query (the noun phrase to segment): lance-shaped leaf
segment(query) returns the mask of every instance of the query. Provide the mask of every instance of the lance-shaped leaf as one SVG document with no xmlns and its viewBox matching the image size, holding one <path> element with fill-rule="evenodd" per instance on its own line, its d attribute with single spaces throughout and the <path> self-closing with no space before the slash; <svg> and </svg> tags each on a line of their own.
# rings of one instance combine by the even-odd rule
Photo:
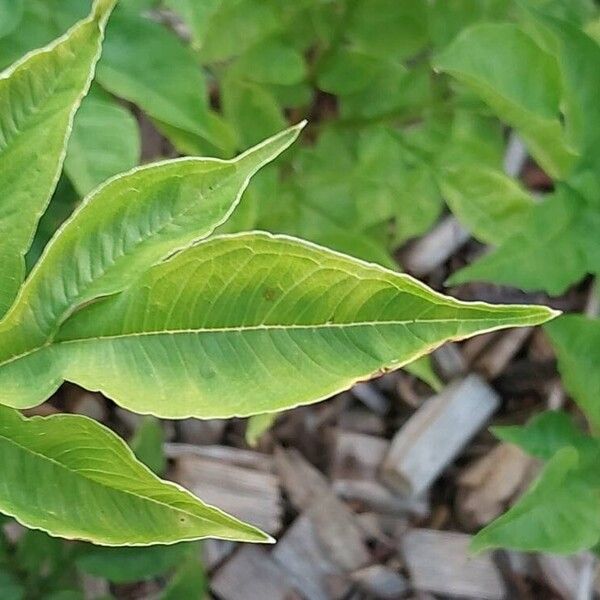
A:
<svg viewBox="0 0 600 600">
<path fill-rule="evenodd" d="M 97 0 L 90 16 L 76 25 L 64 36 L 42 49 L 27 55 L 0 76 L 0 187 L 2 194 L 0 201 L 0 315 L 4 314 L 14 299 L 25 274 L 24 257 L 31 243 L 38 221 L 45 209 L 58 180 L 74 115 L 90 84 L 96 62 L 99 56 L 104 27 L 115 0 Z"/>
<path fill-rule="evenodd" d="M 139 168 L 111 180 L 91 194 L 56 234 L 20 291 L 17 301 L 0 326 L 0 400 L 9 404 L 17 389 L 44 396 L 52 392 L 60 382 L 60 377 L 54 370 L 47 354 L 36 351 L 46 345 L 66 318 L 84 304 L 102 296 L 116 293 L 128 286 L 145 270 L 177 251 L 207 236 L 228 217 L 236 205 L 251 176 L 262 166 L 273 159 L 293 142 L 301 129 L 302 124 L 274 136 L 231 161 L 200 158 L 178 159 Z"/>
<path fill-rule="evenodd" d="M 64 538 L 85 540 L 104 545 L 144 545 L 214 537 L 233 540 L 261 542 L 269 541 L 269 537 L 255 528 L 205 504 L 173 483 L 162 481 L 136 460 L 128 446 L 108 429 L 88 418 L 75 415 L 57 415 L 46 418 L 25 419 L 16 411 L 3 407 L 0 411 L 0 460 L 3 466 L 0 482 L 0 511 L 14 517 L 23 524 Z"/>
<path fill-rule="evenodd" d="M 126 291 L 84 308 L 65 322 L 52 344 L 39 352 L 37 360 L 54 361 L 63 378 L 100 391 L 131 410 L 169 417 L 225 418 L 278 411 L 324 399 L 364 379 L 411 362 L 447 341 L 501 328 L 542 323 L 557 313 L 541 306 L 493 306 L 483 303 L 466 303 L 438 294 L 409 277 L 291 238 L 260 233 L 214 237 L 149 270 Z M 0 393 L 3 402 L 20 405 L 26 397 L 13 387 L 13 394 Z"/>
<path fill-rule="evenodd" d="M 536 44 L 533 39 L 513 24 L 480 24 L 467 29 L 446 49 L 435 60 L 436 68 L 449 74 L 471 87 L 502 119 L 517 129 L 528 145 L 532 153 L 547 172 L 556 177 L 565 175 L 571 168 L 575 154 L 568 144 L 560 120 L 561 83 L 559 70 L 555 58 Z"/>
</svg>

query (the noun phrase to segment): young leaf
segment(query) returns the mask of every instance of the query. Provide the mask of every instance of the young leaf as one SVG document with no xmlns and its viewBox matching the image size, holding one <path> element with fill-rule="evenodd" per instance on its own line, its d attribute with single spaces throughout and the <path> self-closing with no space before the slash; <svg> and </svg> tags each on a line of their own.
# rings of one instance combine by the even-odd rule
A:
<svg viewBox="0 0 600 600">
<path fill-rule="evenodd" d="M 75 112 L 89 87 L 100 51 L 105 24 L 116 0 L 97 0 L 89 17 L 76 25 L 66 34 L 46 47 L 27 55 L 0 76 L 0 186 L 2 193 L 0 200 L 0 317 L 6 311 L 14 299 L 25 274 L 24 257 L 30 245 L 39 219 L 46 207 L 58 180 Z"/>
<path fill-rule="evenodd" d="M 125 291 L 84 308 L 64 322 L 52 345 L 41 349 L 33 359 L 52 363 L 63 378 L 100 391 L 130 410 L 167 417 L 225 418 L 279 411 L 324 399 L 382 371 L 403 366 L 451 339 L 464 339 L 481 332 L 545 322 L 558 313 L 542 306 L 494 306 L 483 303 L 465 303 L 440 295 L 409 277 L 291 238 L 260 233 L 214 237 L 150 269 Z M 41 401 L 38 388 L 32 397 L 7 381 L 0 393 L 2 401 L 17 406 Z M 23 374 L 41 366 L 32 362 L 22 366 Z"/>
<path fill-rule="evenodd" d="M 131 113 L 96 87 L 85 99 L 75 119 L 65 161 L 65 170 L 79 194 L 83 197 L 109 178 L 138 165 L 140 159 L 141 143 L 137 122 Z"/>
<path fill-rule="evenodd" d="M 185 562 L 183 562 L 178 570 L 162 593 L 159 600 L 179 600 L 183 598 L 191 600 L 205 600 L 208 596 L 208 579 L 205 570 L 198 557 L 190 554 Z"/>
<path fill-rule="evenodd" d="M 47 360 L 48 354 L 36 351 L 46 345 L 63 321 L 81 306 L 99 297 L 116 293 L 128 286 L 146 269 L 177 251 L 209 235 L 233 210 L 252 175 L 291 144 L 300 132 L 301 124 L 280 133 L 231 161 L 197 158 L 173 160 L 139 168 L 111 180 L 91 194 L 56 234 L 20 291 L 19 298 L 0 326 L 0 401 L 11 403 L 10 398 L 22 395 L 27 389 L 36 396 L 35 404 L 39 399 L 38 393 L 48 395 L 61 379 Z M 37 385 L 31 382 L 34 375 Z"/>
<path fill-rule="evenodd" d="M 540 47 L 525 33 L 513 24 L 480 24 L 469 28 L 460 34 L 453 43 L 437 57 L 434 64 L 437 69 L 446 72 L 469 86 L 497 113 L 500 118 L 517 129 L 530 148 L 533 155 L 547 172 L 556 177 L 567 175 L 574 161 L 575 153 L 568 145 L 559 117 L 559 106 L 562 92 L 560 74 L 555 58 Z"/>
<path fill-rule="evenodd" d="M 162 481 L 136 460 L 127 445 L 108 429 L 88 418 L 76 415 L 56 415 L 45 418 L 35 417 L 28 420 L 12 409 L 1 407 L 0 412 L 0 461 L 4 465 L 0 488 L 0 511 L 13 517 L 28 527 L 43 530 L 53 535 L 71 539 L 79 539 L 108 546 L 162 544 L 211 537 L 243 541 L 264 542 L 270 539 L 258 530 L 205 504 L 174 484 Z"/>
<path fill-rule="evenodd" d="M 580 315 L 566 315 L 546 329 L 558 356 L 558 367 L 567 390 L 584 412 L 590 423 L 596 430 L 600 430 L 600 370 L 598 366 L 600 358 L 600 319 L 592 320 Z"/>
<path fill-rule="evenodd" d="M 525 495 L 506 513 L 487 526 L 474 537 L 471 547 L 476 552 L 497 547 L 505 547 L 525 551 L 538 551 L 568 554 L 593 547 L 600 539 L 600 513 L 598 509 L 600 498 L 600 487 L 587 480 L 586 472 L 578 469 L 579 455 L 573 447 L 565 447 L 557 452 L 555 456 L 550 460 L 539 478 Z"/>
</svg>

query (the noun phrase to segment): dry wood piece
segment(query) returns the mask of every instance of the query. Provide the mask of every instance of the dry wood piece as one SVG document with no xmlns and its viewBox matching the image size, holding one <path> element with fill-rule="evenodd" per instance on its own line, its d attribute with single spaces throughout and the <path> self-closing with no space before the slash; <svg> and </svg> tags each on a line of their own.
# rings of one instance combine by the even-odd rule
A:
<svg viewBox="0 0 600 600">
<path fill-rule="evenodd" d="M 479 526 L 486 524 L 501 514 L 515 497 L 528 486 L 538 469 L 538 462 L 515 445 L 504 443 L 500 443 L 464 471 L 458 480 L 464 491 L 459 501 L 461 511 L 467 518 L 470 525 Z"/>
<path fill-rule="evenodd" d="M 488 378 L 493 379 L 502 373 L 508 364 L 521 348 L 532 333 L 532 328 L 523 327 L 502 333 L 490 346 L 485 349 L 481 356 L 475 361 L 474 368 Z"/>
<path fill-rule="evenodd" d="M 385 428 L 383 419 L 377 415 L 366 409 L 358 408 L 351 408 L 344 411 L 340 416 L 338 420 L 338 426 L 342 429 L 359 433 L 363 433 L 373 435 L 380 435 L 384 433 Z"/>
<path fill-rule="evenodd" d="M 182 456 L 188 456 L 192 455 L 199 458 L 203 458 L 225 462 L 234 465 L 269 472 L 273 472 L 273 460 L 271 456 L 263 453 L 233 447 L 216 445 L 198 446 L 192 444 L 174 443 L 167 443 L 164 445 L 165 453 L 168 458 L 176 459 Z"/>
<path fill-rule="evenodd" d="M 217 505 L 225 511 L 272 534 L 276 533 L 281 529 L 282 508 L 278 477 L 271 473 L 246 467 L 242 467 L 214 458 L 206 458 L 190 453 L 181 453 L 177 458 L 173 475 L 173 479 L 188 489 L 208 504 Z"/>
<path fill-rule="evenodd" d="M 452 383 L 442 392 L 428 401 L 417 411 L 394 437 L 391 448 L 384 461 L 382 475 L 388 485 L 399 492 L 409 495 L 419 495 L 424 492 L 445 467 L 453 460 L 468 441 L 488 420 L 499 404 L 498 396 L 483 379 L 476 375 L 471 375 L 464 379 Z"/>
<path fill-rule="evenodd" d="M 538 563 L 545 579 L 564 600 L 586 600 L 593 598 L 593 592 L 589 587 L 589 570 L 593 571 L 594 559 L 592 553 L 584 552 L 573 556 L 566 556 L 543 554 L 537 555 Z"/>
<path fill-rule="evenodd" d="M 422 276 L 426 275 L 445 262 L 449 257 L 469 239 L 470 234 L 458 221 L 455 217 L 447 216 L 430 231 L 410 246 L 401 258 L 406 270 L 417 276 Z"/>
<path fill-rule="evenodd" d="M 331 493 L 329 483 L 322 473 L 306 460 L 296 449 L 284 450 L 280 448 L 275 448 L 275 468 L 280 478 L 281 484 L 295 509 L 302 513 L 315 499 Z"/>
<path fill-rule="evenodd" d="M 218 443 L 221 439 L 227 424 L 226 420 L 215 419 L 209 420 L 203 420 L 190 418 L 179 421 L 175 424 L 181 441 L 185 443 L 201 445 Z"/>
<path fill-rule="evenodd" d="M 317 498 L 307 511 L 297 518 L 275 547 L 272 556 L 294 579 L 297 589 L 302 590 L 303 595 L 310 600 L 336 600 L 345 596 L 353 586 L 349 574 L 367 565 L 370 558 L 365 542 L 365 533 L 360 527 L 351 511 L 333 496 L 328 494 L 321 498 Z"/>
<path fill-rule="evenodd" d="M 362 403 L 379 416 L 383 416 L 388 412 L 390 403 L 387 397 L 376 387 L 374 383 L 358 383 L 353 387 L 351 391 L 354 396 L 359 399 Z"/>
<path fill-rule="evenodd" d="M 202 541 L 201 550 L 201 560 L 204 567 L 207 571 L 211 571 L 219 565 L 229 556 L 233 553 L 237 546 L 237 543 L 231 541 L 209 538 Z"/>
<path fill-rule="evenodd" d="M 383 565 L 377 564 L 365 568 L 352 573 L 351 577 L 361 590 L 381 600 L 390 599 L 396 599 L 404 595 L 408 589 L 408 585 L 404 577 L 399 573 L 393 569 Z"/>
<path fill-rule="evenodd" d="M 401 551 L 409 570 L 412 586 L 416 589 L 445 595 L 488 600 L 501 600 L 506 597 L 505 583 L 488 553 L 472 557 L 468 555 L 468 548 L 471 537 L 465 534 L 421 529 L 416 529 L 405 534 L 401 540 Z"/>
<path fill-rule="evenodd" d="M 465 374 L 467 367 L 466 362 L 461 352 L 455 343 L 449 342 L 439 348 L 432 353 L 432 359 L 442 379 L 446 381 L 450 381 Z"/>
<path fill-rule="evenodd" d="M 293 600 L 303 597 L 295 590 L 292 581 L 289 576 L 269 555 L 264 549 L 254 546 L 244 546 L 238 550 L 230 560 L 217 571 L 211 582 L 211 590 L 223 600 Z"/>
<path fill-rule="evenodd" d="M 390 442 L 384 438 L 358 433 L 335 430 L 334 435 L 334 448 L 331 475 L 332 479 L 372 479 L 376 477 L 379 468 L 384 458 L 389 450 Z"/>
</svg>

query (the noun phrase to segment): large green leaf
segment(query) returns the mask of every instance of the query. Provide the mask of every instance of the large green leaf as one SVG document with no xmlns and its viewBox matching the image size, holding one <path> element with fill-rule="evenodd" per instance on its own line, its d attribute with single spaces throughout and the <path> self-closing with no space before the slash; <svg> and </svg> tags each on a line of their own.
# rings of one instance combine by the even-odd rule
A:
<svg viewBox="0 0 600 600">
<path fill-rule="evenodd" d="M 0 76 L 0 187 L 2 191 L 0 202 L 0 316 L 4 313 L 14 299 L 25 273 L 24 257 L 30 245 L 39 219 L 46 207 L 58 180 L 75 112 L 88 89 L 100 51 L 104 27 L 115 0 L 97 0 L 91 15 L 50 45 L 23 58 Z"/>
<path fill-rule="evenodd" d="M 545 51 L 535 43 L 533 39 L 513 24 L 480 24 L 469 28 L 460 34 L 452 44 L 435 59 L 435 68 L 448 73 L 469 86 L 505 121 L 517 129 L 527 143 L 533 155 L 548 173 L 556 177 L 567 175 L 574 161 L 574 151 L 569 147 L 560 120 L 560 104 L 562 92 L 560 74 L 555 57 Z"/>
<path fill-rule="evenodd" d="M 57 415 L 45 418 L 25 419 L 17 412 L 2 406 L 0 410 L 0 459 L 4 467 L 0 484 L 0 511 L 14 517 L 25 525 L 65 538 L 86 540 L 100 545 L 144 545 L 214 537 L 244 541 L 268 541 L 268 536 L 228 515 L 203 503 L 176 485 L 161 480 L 135 459 L 130 449 L 110 430 L 86 417 L 74 415 Z"/>
<path fill-rule="evenodd" d="M 532 487 L 509 511 L 497 519 L 476 535 L 472 543 L 472 550 L 479 551 L 496 547 L 505 547 L 526 551 L 542 551 L 568 554 L 593 547 L 600 539 L 600 488 L 597 475 L 591 482 L 592 470 L 580 468 L 580 456 L 573 447 L 565 447 L 556 453 Z M 595 465 L 597 464 L 600 448 L 597 448 Z"/>
<path fill-rule="evenodd" d="M 17 301 L 0 326 L 0 400 L 13 405 L 10 399 L 29 393 L 34 396 L 24 403 L 37 402 L 56 388 L 61 379 L 48 361 L 48 353 L 38 351 L 49 342 L 65 319 L 83 305 L 99 297 L 116 293 L 128 286 L 146 269 L 177 251 L 209 235 L 234 209 L 251 176 L 262 166 L 273 159 L 292 143 L 299 133 L 301 125 L 289 129 L 269 139 L 231 161 L 200 158 L 179 159 L 142 167 L 115 178 L 93 192 L 56 234 L 21 289 Z"/>
<path fill-rule="evenodd" d="M 558 366 L 564 383 L 568 391 L 581 408 L 595 429 L 600 432 L 600 319 L 590 319 L 580 315 L 566 315 L 547 328 L 558 358 Z"/>
<path fill-rule="evenodd" d="M 65 162 L 65 170 L 79 194 L 83 196 L 112 176 L 135 167 L 139 163 L 141 142 L 137 122 L 131 113 L 112 99 L 100 89 L 92 89 L 91 93 L 86 97 L 75 119 Z"/>
<path fill-rule="evenodd" d="M 39 403 L 50 389 L 31 385 L 32 374 L 52 369 L 53 389 L 63 378 L 104 393 L 128 409 L 168 417 L 223 418 L 278 411 L 325 398 L 373 375 L 405 365 L 451 339 L 458 340 L 486 331 L 545 322 L 557 313 L 543 306 L 493 306 L 483 303 L 465 303 L 440 295 L 409 277 L 291 238 L 259 233 L 214 237 L 150 269 L 123 292 L 84 307 L 63 324 L 51 344 L 3 366 L 0 400 L 15 407 Z"/>
</svg>

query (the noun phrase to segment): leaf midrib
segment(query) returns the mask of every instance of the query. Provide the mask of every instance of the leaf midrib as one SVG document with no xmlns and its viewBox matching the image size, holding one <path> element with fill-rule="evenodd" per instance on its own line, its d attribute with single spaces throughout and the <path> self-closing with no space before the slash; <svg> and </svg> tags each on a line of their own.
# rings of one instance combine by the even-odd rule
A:
<svg viewBox="0 0 600 600">
<path fill-rule="evenodd" d="M 200 517 L 188 511 L 165 503 L 150 497 L 138 494 L 132 491 L 126 490 L 100 482 L 78 471 L 71 468 L 57 460 L 42 453 L 38 452 L 19 443 L 2 433 L 0 433 L 0 439 L 4 440 L 10 444 L 31 455 L 51 463 L 76 476 L 100 486 L 119 493 L 132 496 L 142 501 L 156 504 L 160 506 L 165 507 L 173 511 L 182 513 L 195 519 L 201 519 L 215 523 L 219 523 L 207 517 Z M 183 493 L 188 493 L 177 488 L 170 482 L 160 482 L 173 487 L 173 491 Z"/>
</svg>

